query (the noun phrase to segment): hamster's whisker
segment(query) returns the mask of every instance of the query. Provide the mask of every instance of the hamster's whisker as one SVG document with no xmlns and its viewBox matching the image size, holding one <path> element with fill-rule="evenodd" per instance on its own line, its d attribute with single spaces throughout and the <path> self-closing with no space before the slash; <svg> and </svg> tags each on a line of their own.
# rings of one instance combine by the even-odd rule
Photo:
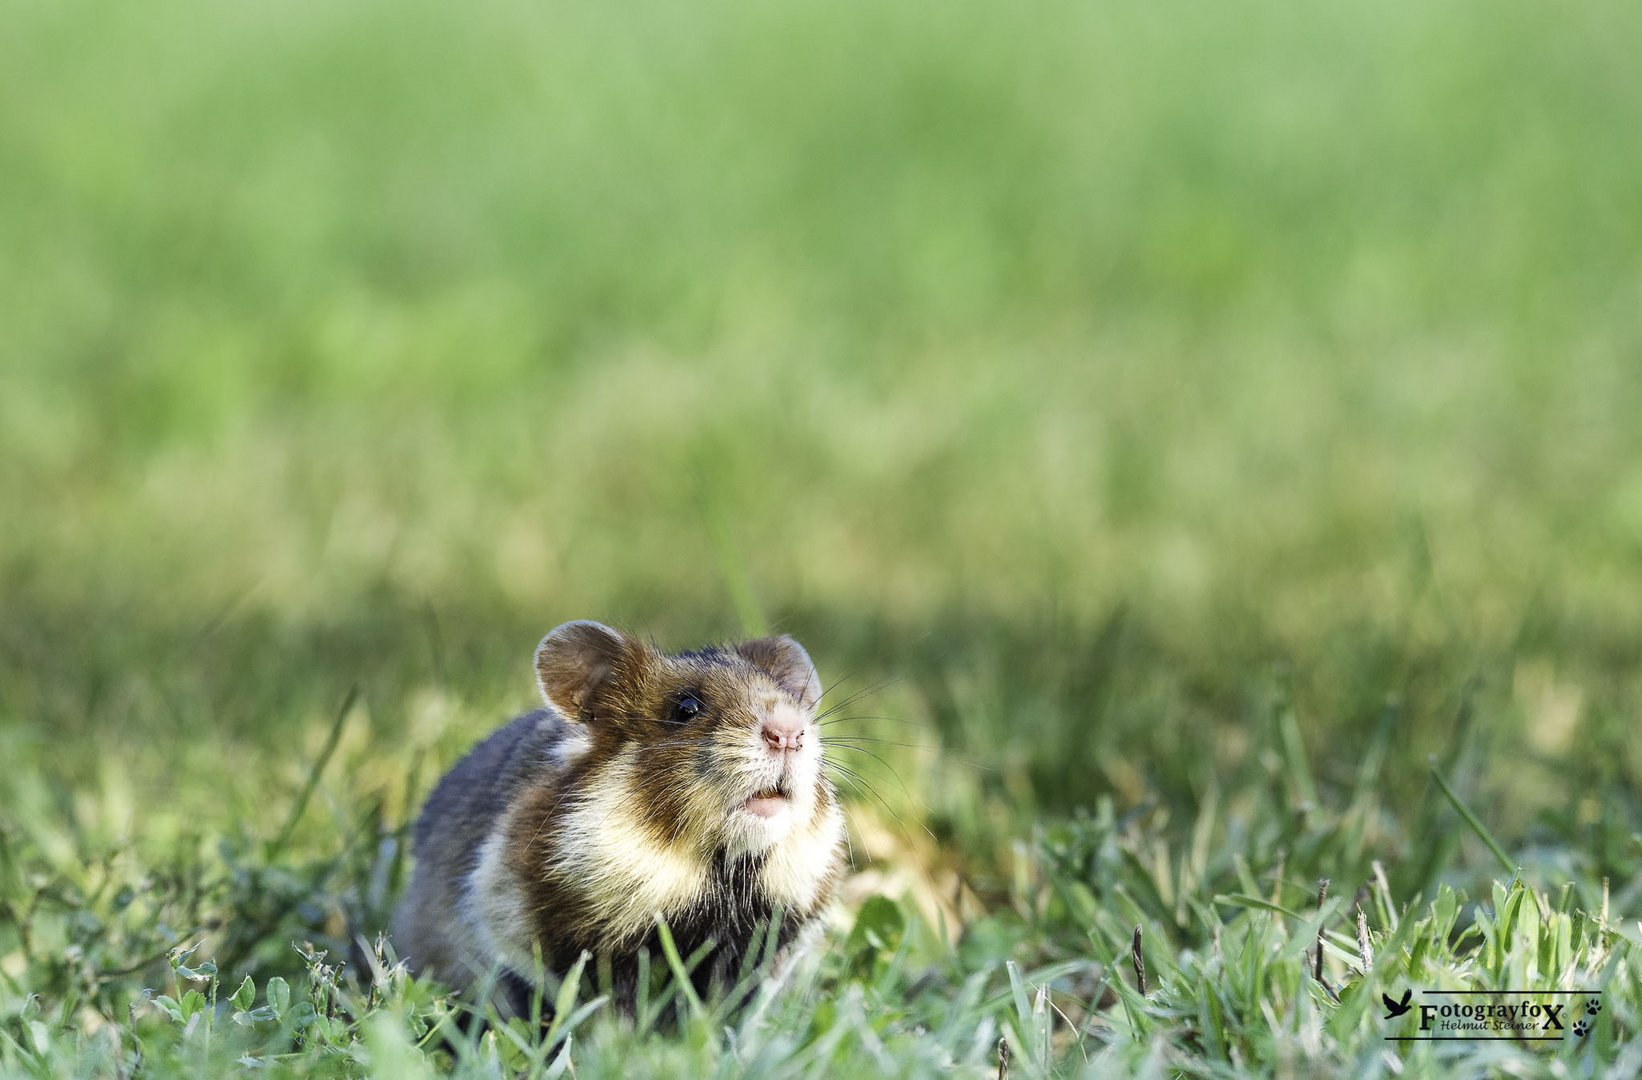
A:
<svg viewBox="0 0 1642 1080">
<path fill-rule="evenodd" d="M 925 743 L 910 743 L 861 734 L 828 732 L 824 734 L 825 745 L 849 745 L 854 742 L 870 742 L 917 749 L 939 751 L 945 764 L 959 764 L 979 772 L 995 773 L 999 770 L 997 765 L 981 762 L 955 752 L 950 748 L 935 742 Z M 851 719 L 877 720 L 922 727 L 922 723 L 916 720 L 876 716 L 846 716 L 824 721 L 821 726 L 825 727 Z"/>
<path fill-rule="evenodd" d="M 847 779 L 858 792 L 869 795 L 879 800 L 893 814 L 893 810 L 883 798 L 876 784 L 863 773 L 856 769 L 835 761 L 829 761 L 825 765 L 832 769 L 842 777 Z"/>
<path fill-rule="evenodd" d="M 825 767 L 838 774 L 835 778 L 841 780 L 858 793 L 867 794 L 871 792 L 871 786 L 860 774 L 836 762 L 825 762 Z"/>
<path fill-rule="evenodd" d="M 857 747 L 845 747 L 855 752 L 864 754 L 880 763 L 894 779 L 904 794 L 911 800 L 912 794 L 894 767 L 889 764 L 884 758 L 874 752 Z"/>
<path fill-rule="evenodd" d="M 852 677 L 853 673 L 849 672 L 840 673 L 831 683 L 825 685 L 817 700 L 818 702 L 825 699 L 827 695 L 831 693 L 847 680 Z"/>
<path fill-rule="evenodd" d="M 878 801 L 900 828 L 904 835 L 911 836 L 903 818 L 884 798 L 870 782 L 858 772 L 835 761 L 828 760 L 823 763 L 837 772 L 849 782 L 851 787 L 870 795 Z M 932 831 L 926 826 L 922 826 L 923 830 L 932 840 L 936 839 Z"/>
<path fill-rule="evenodd" d="M 914 743 L 876 737 L 860 735 L 833 734 L 826 737 L 826 745 L 837 745 L 850 746 L 860 743 L 872 743 L 881 745 L 922 750 L 934 750 L 939 748 L 934 743 Z"/>
<path fill-rule="evenodd" d="M 901 680 L 902 676 L 896 675 L 884 678 L 848 696 L 842 701 L 833 704 L 818 714 L 815 719 L 819 721 L 871 695 L 876 693 Z"/>
<path fill-rule="evenodd" d="M 997 765 L 981 762 L 935 743 L 911 743 L 870 736 L 850 734 L 829 734 L 824 737 L 824 747 L 838 746 L 851 749 L 861 749 L 855 744 L 867 742 L 883 745 L 939 752 L 944 765 L 958 764 L 979 772 L 995 773 L 999 770 Z"/>
<path fill-rule="evenodd" d="M 831 769 L 843 775 L 864 781 L 866 778 L 854 768 L 834 759 L 823 757 L 823 767 Z"/>
<path fill-rule="evenodd" d="M 850 721 L 876 721 L 918 727 L 926 726 L 923 721 L 911 718 L 893 717 L 875 715 L 851 714 L 852 715 L 836 716 L 819 721 L 820 726 L 829 726 Z"/>
<path fill-rule="evenodd" d="M 830 717 L 855 704 L 864 698 L 876 688 L 871 688 L 861 691 L 818 712 L 814 718 L 818 723 Z"/>
</svg>

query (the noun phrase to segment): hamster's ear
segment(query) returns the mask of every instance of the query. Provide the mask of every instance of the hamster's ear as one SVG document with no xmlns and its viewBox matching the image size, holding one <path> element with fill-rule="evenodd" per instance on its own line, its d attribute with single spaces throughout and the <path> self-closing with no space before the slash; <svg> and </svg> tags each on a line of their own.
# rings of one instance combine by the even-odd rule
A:
<svg viewBox="0 0 1642 1080">
<path fill-rule="evenodd" d="M 794 639 L 784 634 L 742 642 L 735 647 L 735 651 L 772 677 L 808 710 L 818 703 L 823 692 L 819 676 L 806 650 Z"/>
<path fill-rule="evenodd" d="M 583 721 L 592 715 L 593 696 L 635 644 L 620 632 L 597 622 L 583 620 L 565 623 L 551 631 L 541 642 L 535 654 L 535 665 L 540 689 L 546 702 L 569 721 Z"/>
</svg>

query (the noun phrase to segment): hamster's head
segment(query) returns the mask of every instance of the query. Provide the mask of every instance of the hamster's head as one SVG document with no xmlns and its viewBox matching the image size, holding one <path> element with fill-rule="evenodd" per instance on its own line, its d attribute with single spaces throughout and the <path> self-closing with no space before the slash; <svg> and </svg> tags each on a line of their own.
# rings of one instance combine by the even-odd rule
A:
<svg viewBox="0 0 1642 1080">
<path fill-rule="evenodd" d="M 834 844 L 841 836 L 834 791 L 824 775 L 820 732 L 815 711 L 823 689 L 807 651 L 789 636 L 775 636 L 669 655 L 638 639 L 593 621 L 578 621 L 559 626 L 540 643 L 535 660 L 539 686 L 548 704 L 567 720 L 585 726 L 585 749 L 575 765 L 585 785 L 620 805 L 664 843 L 737 856 L 765 852 L 782 843 Z"/>
</svg>

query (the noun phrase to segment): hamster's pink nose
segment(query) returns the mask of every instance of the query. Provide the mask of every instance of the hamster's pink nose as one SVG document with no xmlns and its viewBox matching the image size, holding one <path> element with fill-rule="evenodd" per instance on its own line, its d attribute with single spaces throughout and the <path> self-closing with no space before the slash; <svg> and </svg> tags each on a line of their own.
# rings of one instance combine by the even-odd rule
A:
<svg viewBox="0 0 1642 1080">
<path fill-rule="evenodd" d="M 803 724 L 799 719 L 788 714 L 783 713 L 768 717 L 764 720 L 761 733 L 764 741 L 771 750 L 778 752 L 798 749 L 802 744 Z"/>
</svg>

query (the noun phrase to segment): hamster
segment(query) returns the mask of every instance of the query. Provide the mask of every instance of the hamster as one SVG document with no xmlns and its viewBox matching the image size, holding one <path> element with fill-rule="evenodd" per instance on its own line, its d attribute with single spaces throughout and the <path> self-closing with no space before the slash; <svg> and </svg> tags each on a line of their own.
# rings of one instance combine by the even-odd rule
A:
<svg viewBox="0 0 1642 1080">
<path fill-rule="evenodd" d="M 691 976 L 699 992 L 732 980 L 773 941 L 778 961 L 818 922 L 844 870 L 845 832 L 841 802 L 823 767 L 821 735 L 815 712 L 822 688 L 808 653 L 789 636 L 769 637 L 673 655 L 594 621 L 559 625 L 537 647 L 534 667 L 546 708 L 521 716 L 480 742 L 438 782 L 415 824 L 413 878 L 393 918 L 391 940 L 407 966 L 461 990 L 497 975 L 502 1007 L 520 1013 L 539 972 L 561 975 L 587 950 L 625 1008 L 632 1009 L 642 950 L 662 967 L 658 921 L 664 919 L 682 958 L 711 943 L 708 958 Z"/>
</svg>

